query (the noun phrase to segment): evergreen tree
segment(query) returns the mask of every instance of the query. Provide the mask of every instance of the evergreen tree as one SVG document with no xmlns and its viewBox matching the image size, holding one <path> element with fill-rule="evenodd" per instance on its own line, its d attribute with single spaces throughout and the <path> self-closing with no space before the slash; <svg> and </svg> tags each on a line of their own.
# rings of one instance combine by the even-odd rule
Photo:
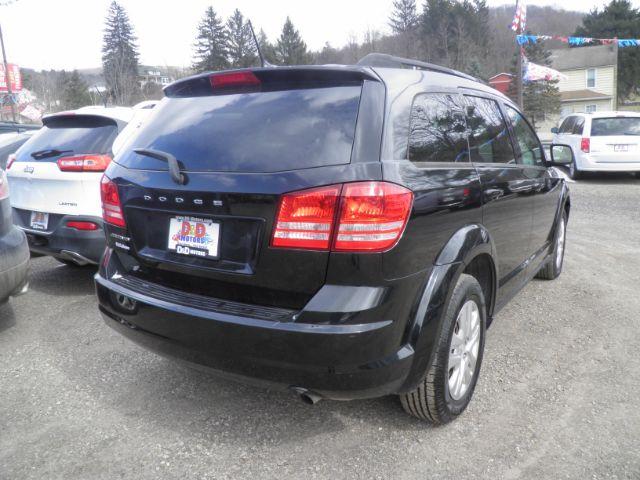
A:
<svg viewBox="0 0 640 480">
<path fill-rule="evenodd" d="M 523 82 L 523 110 L 535 128 L 537 121 L 543 119 L 545 115 L 554 115 L 559 112 L 561 104 L 557 80 L 551 81 L 540 80 L 538 81 Z M 524 45 L 524 52 L 527 60 L 536 64 L 551 67 L 551 51 L 545 48 L 543 43 Z M 508 95 L 515 99 L 517 96 L 517 86 L 515 81 L 511 83 Z M 517 77 L 517 53 L 512 62 L 512 72 L 515 80 Z"/>
<path fill-rule="evenodd" d="M 630 0 L 613 0 L 601 10 L 596 8 L 583 18 L 583 25 L 574 32 L 576 36 L 603 38 L 640 38 L 640 10 L 633 8 Z M 619 101 L 623 101 L 640 93 L 640 83 L 638 79 L 640 75 L 640 49 L 636 47 L 620 49 L 618 55 L 618 79 L 617 92 Z"/>
<path fill-rule="evenodd" d="M 91 98 L 88 89 L 88 85 L 80 76 L 77 70 L 75 70 L 68 76 L 64 71 L 62 77 L 62 91 L 61 106 L 66 110 L 73 110 L 87 105 L 91 103 Z"/>
<path fill-rule="evenodd" d="M 273 64 L 277 62 L 275 47 L 269 41 L 266 34 L 262 28 L 257 36 L 258 40 L 258 44 L 260 45 L 260 49 L 264 58 L 266 62 Z"/>
<path fill-rule="evenodd" d="M 228 43 L 227 45 L 230 63 L 234 67 L 248 67 L 257 64 L 258 60 L 253 37 L 249 25 L 245 20 L 241 12 L 237 8 L 228 20 L 227 24 L 228 36 Z"/>
<path fill-rule="evenodd" d="M 225 69 L 230 65 L 227 58 L 228 53 L 227 48 L 228 37 L 226 29 L 221 20 L 216 13 L 213 7 L 208 7 L 199 25 L 195 45 L 195 52 L 193 64 L 193 68 L 196 72 L 200 72 Z"/>
<path fill-rule="evenodd" d="M 277 42 L 276 49 L 276 57 L 279 64 L 286 65 L 298 65 L 307 64 L 310 59 L 306 44 L 301 38 L 299 32 L 296 30 L 289 17 L 287 17 L 281 34 Z"/>
<path fill-rule="evenodd" d="M 415 0 L 394 0 L 393 5 L 393 10 L 391 15 L 389 18 L 389 24 L 394 34 L 403 34 L 409 32 L 414 31 L 418 24 L 419 19 L 418 17 Z"/>
<path fill-rule="evenodd" d="M 134 101 L 139 89 L 137 80 L 138 72 L 138 54 L 135 36 L 126 11 L 119 5 L 117 1 L 113 0 L 110 6 L 106 21 L 102 52 L 103 73 L 109 93 L 115 103 L 121 105 L 128 105 Z"/>
</svg>

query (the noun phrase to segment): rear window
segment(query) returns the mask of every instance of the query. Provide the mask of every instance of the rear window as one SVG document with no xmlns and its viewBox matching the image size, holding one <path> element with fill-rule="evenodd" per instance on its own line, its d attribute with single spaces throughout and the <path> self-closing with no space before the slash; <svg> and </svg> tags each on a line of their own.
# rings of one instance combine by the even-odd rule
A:
<svg viewBox="0 0 640 480">
<path fill-rule="evenodd" d="M 592 119 L 591 136 L 616 136 L 621 135 L 640 136 L 640 117 L 613 117 L 609 118 L 596 118 Z"/>
<path fill-rule="evenodd" d="M 158 105 L 152 118 L 125 145 L 117 161 L 128 168 L 162 170 L 167 168 L 167 163 L 133 153 L 132 148 L 145 148 L 159 150 L 173 154 L 188 171 L 252 172 L 273 172 L 350 163 L 361 89 L 361 85 L 340 87 L 305 89 L 227 95 L 180 98 L 166 98 Z"/>
<path fill-rule="evenodd" d="M 111 146 L 118 133 L 118 127 L 113 120 L 102 117 L 62 117 L 50 120 L 17 151 L 17 161 L 34 161 L 31 153 L 52 150 L 65 151 L 64 155 L 81 154 L 107 154 L 111 152 Z M 39 161 L 48 161 L 55 162 L 60 157 L 57 155 L 42 157 Z"/>
</svg>

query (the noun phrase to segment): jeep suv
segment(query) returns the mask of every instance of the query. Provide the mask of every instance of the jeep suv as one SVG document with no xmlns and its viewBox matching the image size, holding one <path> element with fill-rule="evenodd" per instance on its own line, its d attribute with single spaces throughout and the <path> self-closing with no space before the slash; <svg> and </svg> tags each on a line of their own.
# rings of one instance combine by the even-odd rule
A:
<svg viewBox="0 0 640 480">
<path fill-rule="evenodd" d="M 150 119 L 123 147 L 105 173 L 101 186 L 107 246 L 96 280 L 100 311 L 108 325 L 154 351 L 237 376 L 252 377 L 287 387 L 311 404 L 322 398 L 345 400 L 398 394 L 407 413 L 432 422 L 445 423 L 459 415 L 468 404 L 478 378 L 485 342 L 485 329 L 497 312 L 534 276 L 551 279 L 561 274 L 569 199 L 566 184 L 552 174 L 536 134 L 510 99 L 464 74 L 428 64 L 376 54 L 353 66 L 310 66 L 250 69 L 202 74 L 172 83 Z"/>
</svg>

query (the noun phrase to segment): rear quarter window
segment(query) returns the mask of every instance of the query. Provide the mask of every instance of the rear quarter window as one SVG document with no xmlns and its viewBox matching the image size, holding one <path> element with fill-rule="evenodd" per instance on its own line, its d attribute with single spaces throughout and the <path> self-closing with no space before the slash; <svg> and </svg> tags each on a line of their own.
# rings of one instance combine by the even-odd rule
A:
<svg viewBox="0 0 640 480">
<path fill-rule="evenodd" d="M 133 148 L 145 148 L 159 150 L 172 154 L 179 160 L 187 171 L 206 171 L 264 173 L 350 163 L 362 86 L 339 87 L 319 88 L 180 98 L 165 98 L 157 107 L 153 116 L 123 147 L 116 161 L 128 168 L 156 170 L 167 170 L 167 163 L 133 153 Z"/>
<path fill-rule="evenodd" d="M 16 153 L 17 161 L 34 161 L 31 153 L 54 149 L 62 151 L 69 151 L 64 155 L 81 154 L 109 154 L 113 143 L 118 133 L 118 127 L 114 120 L 104 117 L 74 116 L 51 119 L 23 145 Z M 37 161 L 57 161 L 58 156 L 48 156 Z"/>
</svg>

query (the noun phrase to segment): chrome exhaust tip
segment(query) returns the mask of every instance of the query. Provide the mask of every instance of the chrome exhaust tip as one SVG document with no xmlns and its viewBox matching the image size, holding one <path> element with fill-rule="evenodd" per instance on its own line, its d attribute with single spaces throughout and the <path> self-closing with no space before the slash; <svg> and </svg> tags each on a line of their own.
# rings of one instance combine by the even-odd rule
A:
<svg viewBox="0 0 640 480">
<path fill-rule="evenodd" d="M 293 386 L 288 388 L 304 403 L 308 405 L 313 405 L 317 403 L 324 398 L 320 395 L 305 388 Z"/>
</svg>

